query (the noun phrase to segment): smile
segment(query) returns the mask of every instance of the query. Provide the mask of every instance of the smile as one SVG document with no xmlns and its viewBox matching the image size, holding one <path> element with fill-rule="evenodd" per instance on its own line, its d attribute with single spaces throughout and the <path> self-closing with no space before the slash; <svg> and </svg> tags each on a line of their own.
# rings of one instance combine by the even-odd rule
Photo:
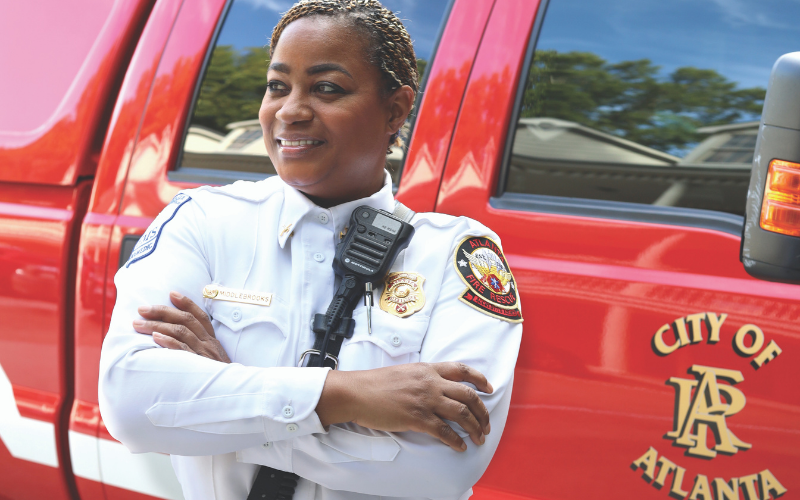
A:
<svg viewBox="0 0 800 500">
<path fill-rule="evenodd" d="M 280 146 L 285 147 L 310 146 L 320 145 L 324 141 L 312 140 L 284 140 L 278 139 L 277 141 Z"/>
</svg>

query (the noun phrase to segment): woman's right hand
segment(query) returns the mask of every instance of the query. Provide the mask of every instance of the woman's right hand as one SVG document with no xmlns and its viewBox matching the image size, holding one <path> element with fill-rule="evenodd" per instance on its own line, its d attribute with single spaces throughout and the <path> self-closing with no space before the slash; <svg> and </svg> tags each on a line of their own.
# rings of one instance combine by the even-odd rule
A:
<svg viewBox="0 0 800 500">
<path fill-rule="evenodd" d="M 414 363 L 369 370 L 345 372 L 329 371 L 316 411 L 323 425 L 327 426 L 335 423 L 352 422 L 367 428 L 391 432 L 415 431 L 427 433 L 459 452 L 466 450 L 466 443 L 444 420 L 449 420 L 458 424 L 465 430 L 476 445 L 482 444 L 490 430 L 489 413 L 476 391 L 460 382 L 472 383 L 480 392 L 489 394 L 493 392 L 492 386 L 480 372 L 462 363 L 454 362 L 436 363 Z"/>
</svg>

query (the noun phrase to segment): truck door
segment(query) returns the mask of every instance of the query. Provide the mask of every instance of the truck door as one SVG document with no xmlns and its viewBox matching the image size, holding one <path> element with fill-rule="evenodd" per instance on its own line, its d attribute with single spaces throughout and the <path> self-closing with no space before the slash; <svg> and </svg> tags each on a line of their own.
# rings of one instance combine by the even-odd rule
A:
<svg viewBox="0 0 800 500">
<path fill-rule="evenodd" d="M 520 289 L 524 327 L 510 416 L 497 455 L 476 490 L 476 498 L 598 498 L 775 498 L 800 487 L 796 471 L 800 461 L 800 390 L 790 382 L 797 377 L 799 294 L 794 286 L 752 280 L 738 261 L 742 218 L 760 113 L 770 68 L 777 57 L 796 48 L 798 27 L 783 20 L 800 17 L 797 3 L 781 1 L 748 5 L 725 2 L 692 2 L 551 0 L 543 3 L 520 0 L 495 4 L 470 76 L 439 191 L 436 211 L 472 216 L 498 231 Z"/>
<path fill-rule="evenodd" d="M 190 2 L 167 0 L 156 4 L 134 55 L 120 93 L 102 155 L 95 190 L 83 230 L 81 252 L 81 280 L 79 284 L 76 398 L 70 422 L 70 441 L 81 467 L 76 469 L 81 495 L 94 494 L 94 485 L 101 484 L 105 498 L 119 500 L 150 498 L 181 499 L 182 495 L 167 455 L 152 453 L 132 455 L 106 431 L 98 412 L 97 389 L 100 346 L 108 329 L 116 295 L 113 278 L 153 219 L 180 190 L 206 184 L 225 184 L 240 180 L 259 180 L 275 173 L 266 152 L 257 115 L 266 87 L 265 73 L 270 53 L 264 45 L 285 7 L 277 8 L 272 3 L 241 0 Z M 401 10 L 417 43 L 418 67 L 422 73 L 432 60 L 441 27 L 454 7 L 443 0 L 416 4 L 408 1 L 386 2 L 387 7 Z M 458 63 L 471 65 L 489 9 L 482 7 L 476 22 L 467 2 L 461 2 L 456 32 L 473 47 Z M 405 153 L 397 147 L 388 159 L 390 169 L 398 180 Z M 426 195 L 430 206 L 435 202 L 435 190 Z M 461 73 L 461 93 L 466 83 L 467 73 Z M 438 179 L 444 164 L 440 157 Z M 478 33 L 466 36 L 473 27 Z"/>
<path fill-rule="evenodd" d="M 51 498 L 62 499 L 75 498 L 77 491 L 72 472 L 66 426 L 73 398 L 75 284 L 79 231 L 89 200 L 99 154 L 110 113 L 105 103 L 119 88 L 118 72 L 128 64 L 131 40 L 137 38 L 152 1 L 97 2 L 80 0 L 73 2 L 20 2 L 3 6 L 0 21 L 0 58 L 3 74 L 0 84 L 0 306 L 0 496 L 7 499 Z"/>
</svg>

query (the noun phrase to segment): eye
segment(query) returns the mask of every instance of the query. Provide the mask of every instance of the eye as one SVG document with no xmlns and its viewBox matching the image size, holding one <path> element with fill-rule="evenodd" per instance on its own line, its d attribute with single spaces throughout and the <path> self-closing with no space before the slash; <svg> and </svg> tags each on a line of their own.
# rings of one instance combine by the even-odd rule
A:
<svg viewBox="0 0 800 500">
<path fill-rule="evenodd" d="M 285 91 L 287 90 L 287 86 L 283 83 L 279 81 L 273 80 L 269 81 L 267 85 L 268 89 L 271 93 L 274 92 L 280 92 Z"/>
<path fill-rule="evenodd" d="M 341 87 L 327 82 L 322 82 L 317 85 L 317 89 L 320 93 L 325 94 L 330 94 L 341 93 L 342 91 Z"/>
</svg>

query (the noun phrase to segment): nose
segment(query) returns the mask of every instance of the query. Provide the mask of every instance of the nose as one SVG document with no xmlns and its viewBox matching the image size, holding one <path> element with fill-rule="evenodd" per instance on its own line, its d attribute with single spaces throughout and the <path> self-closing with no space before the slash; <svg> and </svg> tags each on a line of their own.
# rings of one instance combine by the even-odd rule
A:
<svg viewBox="0 0 800 500">
<path fill-rule="evenodd" d="M 275 115 L 277 119 L 287 124 L 291 124 L 300 122 L 309 121 L 313 118 L 313 112 L 307 102 L 305 97 L 301 91 L 294 91 L 290 92 Z"/>
</svg>

